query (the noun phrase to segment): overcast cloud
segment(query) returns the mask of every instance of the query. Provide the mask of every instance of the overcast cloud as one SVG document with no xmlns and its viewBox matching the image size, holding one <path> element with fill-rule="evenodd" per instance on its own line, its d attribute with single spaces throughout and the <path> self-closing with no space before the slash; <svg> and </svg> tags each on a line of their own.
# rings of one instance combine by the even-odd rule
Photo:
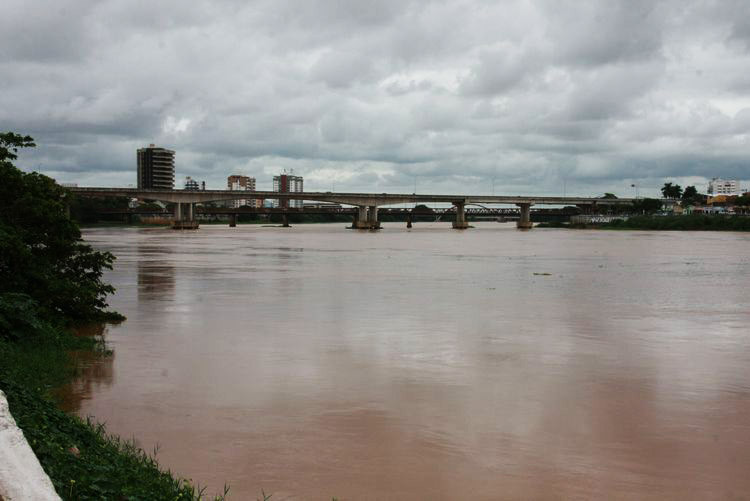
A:
<svg viewBox="0 0 750 501">
<path fill-rule="evenodd" d="M 656 194 L 664 180 L 705 189 L 706 177 L 738 178 L 750 189 L 750 3 L 746 0 L 700 1 L 468 1 L 282 0 L 234 1 L 3 1 L 0 12 L 0 128 L 32 135 L 40 147 L 21 156 L 20 165 L 78 185 L 121 186 L 135 183 L 135 149 L 151 142 L 176 150 L 178 186 L 186 175 L 206 180 L 209 187 L 223 188 L 228 174 L 239 173 L 256 176 L 259 189 L 270 189 L 272 175 L 288 168 L 305 177 L 305 190 L 413 192 L 436 193 L 490 193 L 494 179 L 495 193 L 599 195 L 607 190 L 627 197 L 636 183 L 642 194 Z"/>
</svg>

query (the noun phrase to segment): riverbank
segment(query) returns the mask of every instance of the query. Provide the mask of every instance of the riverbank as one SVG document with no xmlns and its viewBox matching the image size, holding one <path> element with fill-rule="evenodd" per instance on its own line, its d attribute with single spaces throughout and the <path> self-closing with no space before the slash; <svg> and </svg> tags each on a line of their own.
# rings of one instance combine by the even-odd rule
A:
<svg viewBox="0 0 750 501">
<path fill-rule="evenodd" d="M 561 223 L 541 223 L 536 226 L 542 228 L 594 229 L 650 230 L 669 231 L 750 231 L 750 217 L 740 216 L 696 215 L 686 216 L 634 216 L 625 220 L 619 219 L 606 223 L 589 223 L 583 224 Z"/>
<path fill-rule="evenodd" d="M 161 470 L 155 460 L 133 444 L 106 433 L 103 426 L 67 414 L 58 407 L 53 395 L 55 389 L 72 380 L 80 370 L 73 353 L 84 352 L 104 357 L 112 355 L 104 346 L 103 336 L 76 336 L 72 326 L 123 321 L 125 317 L 108 309 L 107 299 L 116 289 L 101 279 L 105 270 L 112 270 L 115 256 L 108 252 L 95 250 L 82 239 L 79 227 L 69 216 L 70 193 L 52 179 L 34 172 L 25 173 L 13 165 L 18 149 L 35 146 L 31 137 L 5 132 L 0 137 L 0 325 L 0 388 L 7 399 L 7 411 L 4 398 L 2 427 L 9 446 L 3 448 L 1 497 L 17 499 L 36 499 L 40 496 L 29 494 L 21 485 L 41 467 L 62 499 L 199 499 L 202 493 L 190 483 Z"/>
<path fill-rule="evenodd" d="M 71 350 L 96 351 L 101 357 L 110 356 L 101 339 L 77 337 L 67 331 L 57 330 L 50 339 L 39 338 L 32 340 L 16 342 L 0 339 L 0 388 L 5 393 L 11 413 L 57 492 L 64 499 L 200 499 L 202 493 L 189 482 L 160 469 L 156 460 L 134 445 L 106 432 L 104 425 L 66 414 L 58 408 L 53 396 L 53 390 L 74 377 L 79 370 L 70 354 Z"/>
</svg>

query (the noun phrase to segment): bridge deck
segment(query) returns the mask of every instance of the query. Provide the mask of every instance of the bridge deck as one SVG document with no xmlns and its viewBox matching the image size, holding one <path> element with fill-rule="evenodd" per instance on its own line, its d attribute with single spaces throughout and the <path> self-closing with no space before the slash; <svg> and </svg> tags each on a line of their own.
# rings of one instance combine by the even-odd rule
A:
<svg viewBox="0 0 750 501">
<path fill-rule="evenodd" d="M 131 188 L 73 187 L 68 190 L 80 196 L 110 197 L 119 196 L 179 203 L 191 203 L 243 199 L 304 200 L 336 203 L 357 206 L 380 206 L 404 203 L 438 203 L 493 204 L 574 205 L 623 205 L 630 204 L 636 199 L 630 198 L 609 199 L 586 197 L 515 196 L 497 195 L 455 195 L 364 193 L 307 192 L 297 193 L 285 193 L 265 191 L 203 190 L 199 191 L 179 190 L 142 190 Z"/>
</svg>

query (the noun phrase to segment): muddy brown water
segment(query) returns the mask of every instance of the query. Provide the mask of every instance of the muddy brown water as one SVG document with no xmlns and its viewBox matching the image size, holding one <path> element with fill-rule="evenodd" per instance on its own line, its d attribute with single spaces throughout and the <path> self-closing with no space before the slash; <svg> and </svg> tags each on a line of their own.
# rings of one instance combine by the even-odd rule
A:
<svg viewBox="0 0 750 501">
<path fill-rule="evenodd" d="M 193 233 L 158 229 L 86 229 L 85 240 L 119 258 L 107 277 L 118 289 L 110 304 L 129 318 L 124 324 L 105 329 L 113 357 L 92 361 L 66 392 L 69 410 L 106 422 L 110 430 L 157 452 L 162 465 L 217 492 L 227 482 L 233 499 L 257 499 L 262 489 L 275 499 L 623 499 L 728 499 L 750 497 L 750 235 L 737 233 L 572 231 L 548 229 L 522 232 L 507 224 L 481 223 L 469 231 L 452 231 L 447 223 L 417 225 L 408 232 L 403 224 L 387 224 L 381 232 L 354 232 L 339 224 L 280 228 L 205 226 Z"/>
</svg>

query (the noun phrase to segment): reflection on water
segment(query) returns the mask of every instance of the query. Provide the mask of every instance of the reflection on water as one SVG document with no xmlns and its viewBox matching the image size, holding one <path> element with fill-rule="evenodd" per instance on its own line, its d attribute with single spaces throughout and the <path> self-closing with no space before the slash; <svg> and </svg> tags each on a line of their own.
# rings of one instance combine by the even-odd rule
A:
<svg viewBox="0 0 750 501">
<path fill-rule="evenodd" d="M 197 231 L 98 229 L 85 233 L 88 241 L 119 256 L 110 279 L 119 290 L 111 305 L 129 318 L 124 324 L 111 327 L 107 337 L 117 356 L 76 383 L 85 389 L 77 412 L 107 421 L 110 431 L 137 437 L 148 451 L 158 442 L 162 464 L 215 490 L 229 482 L 234 499 L 255 499 L 262 488 L 279 499 L 489 499 L 627 498 L 631 499 L 738 498 L 750 491 L 750 328 L 750 301 L 745 288 L 750 271 L 750 237 L 740 234 L 543 231 L 517 232 L 511 225 L 480 223 L 473 231 L 452 231 L 443 224 L 418 224 L 408 233 L 402 225 L 385 225 L 383 232 L 347 232 L 342 225 L 299 225 L 292 229 L 208 226 Z"/>
<path fill-rule="evenodd" d="M 60 403 L 61 408 L 67 412 L 78 412 L 81 408 L 83 401 L 91 398 L 92 394 L 97 393 L 110 386 L 114 381 L 114 352 L 104 349 L 93 351 L 76 351 L 71 354 L 78 371 L 76 379 L 71 383 L 62 388 L 56 393 L 56 397 Z M 105 340 L 108 328 L 107 324 L 92 324 L 76 328 L 76 336 L 94 337 Z"/>
<path fill-rule="evenodd" d="M 169 260 L 169 250 L 155 245 L 142 244 L 136 246 L 137 254 L 138 299 L 142 301 L 157 300 L 172 301 L 175 286 L 174 269 Z"/>
</svg>

